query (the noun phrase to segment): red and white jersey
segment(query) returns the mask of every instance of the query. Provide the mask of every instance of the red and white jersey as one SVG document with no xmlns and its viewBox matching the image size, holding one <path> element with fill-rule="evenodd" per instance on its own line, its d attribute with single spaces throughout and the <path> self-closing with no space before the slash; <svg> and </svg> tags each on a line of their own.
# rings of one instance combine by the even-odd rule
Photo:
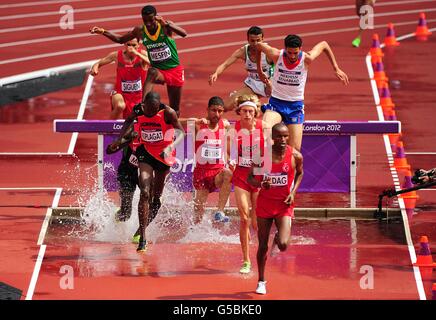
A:
<svg viewBox="0 0 436 320">
<path fill-rule="evenodd" d="M 293 187 L 294 183 L 295 173 L 295 169 L 292 165 L 293 152 L 293 148 L 287 145 L 284 158 L 280 163 L 276 163 L 272 162 L 271 169 L 262 176 L 256 176 L 257 180 L 261 181 L 267 178 L 271 178 L 272 183 L 270 189 L 261 189 L 259 192 L 259 199 L 264 199 L 265 201 L 272 200 L 277 200 L 284 201 L 291 191 Z"/>
<path fill-rule="evenodd" d="M 279 57 L 272 78 L 272 97 L 286 101 L 303 101 L 308 70 L 304 62 L 306 53 L 301 51 L 297 61 L 292 64 L 286 59 L 284 58 L 285 50 L 281 49 Z"/>
<path fill-rule="evenodd" d="M 224 121 L 221 118 L 218 123 L 218 128 L 213 132 L 208 126 L 208 124 L 201 124 L 199 130 L 196 135 L 195 145 L 196 155 L 196 162 L 195 167 L 203 169 L 214 169 L 223 168 L 225 164 L 226 140 L 225 142 L 226 136 Z"/>
<path fill-rule="evenodd" d="M 117 57 L 117 74 L 115 88 L 116 92 L 122 94 L 125 100 L 126 106 L 123 113 L 123 118 L 126 118 L 131 112 L 134 105 L 142 101 L 143 85 L 145 81 L 146 75 L 146 70 L 143 69 L 142 64 L 142 59 L 136 55 L 135 59 L 131 62 L 125 62 L 123 55 L 123 50 L 119 50 Z"/>
</svg>

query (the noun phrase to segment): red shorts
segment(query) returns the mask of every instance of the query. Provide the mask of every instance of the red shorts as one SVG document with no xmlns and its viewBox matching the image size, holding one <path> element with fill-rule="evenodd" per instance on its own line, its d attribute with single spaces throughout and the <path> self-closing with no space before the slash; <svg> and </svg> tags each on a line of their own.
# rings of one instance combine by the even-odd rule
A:
<svg viewBox="0 0 436 320">
<path fill-rule="evenodd" d="M 257 217 L 267 219 L 279 218 L 285 216 L 290 216 L 292 219 L 294 216 L 294 206 L 289 206 L 281 200 L 273 200 L 264 198 L 260 196 L 257 198 L 256 215 Z"/>
<path fill-rule="evenodd" d="M 178 66 L 170 69 L 164 70 L 159 69 L 159 72 L 164 76 L 166 85 L 168 86 L 181 87 L 184 85 L 184 67 L 181 65 Z"/>
<path fill-rule="evenodd" d="M 123 112 L 123 118 L 125 119 L 132 111 L 134 106 L 137 104 L 142 102 L 142 91 L 141 93 L 129 94 L 124 94 L 113 89 L 110 95 L 111 103 L 111 107 L 112 105 L 112 96 L 116 94 L 121 94 L 123 97 L 125 105 L 125 108 Z"/>
<path fill-rule="evenodd" d="M 209 169 L 197 168 L 197 166 L 194 170 L 193 175 L 193 185 L 196 190 L 206 189 L 209 193 L 213 192 L 217 190 L 217 188 L 215 184 L 215 177 L 224 169 L 223 167 L 214 169 Z"/>
<path fill-rule="evenodd" d="M 259 188 L 254 187 L 247 182 L 249 170 L 249 168 L 241 168 L 237 166 L 233 174 L 232 181 L 233 185 L 249 192 L 252 193 L 258 192 L 261 189 Z"/>
</svg>

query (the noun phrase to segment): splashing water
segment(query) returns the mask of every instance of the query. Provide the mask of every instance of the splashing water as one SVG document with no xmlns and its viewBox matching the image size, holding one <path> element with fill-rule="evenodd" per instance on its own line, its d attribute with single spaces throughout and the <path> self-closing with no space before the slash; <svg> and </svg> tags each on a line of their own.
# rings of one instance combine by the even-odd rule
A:
<svg viewBox="0 0 436 320">
<path fill-rule="evenodd" d="M 178 192 L 176 184 L 172 182 L 167 182 L 161 199 L 162 205 L 156 217 L 146 229 L 147 240 L 153 243 L 164 242 L 193 243 L 239 243 L 239 236 L 237 230 L 229 235 L 229 222 L 218 226 L 212 222 L 209 214 L 205 213 L 203 221 L 196 225 L 193 221 L 193 201 L 188 201 L 184 193 Z M 86 240 L 116 243 L 130 243 L 133 235 L 139 226 L 138 217 L 139 189 L 135 191 L 132 204 L 132 213 L 130 219 L 125 222 L 117 222 L 115 218 L 118 207 L 110 198 L 106 190 L 99 190 L 96 182 L 92 190 L 87 190 L 79 195 L 78 200 L 84 204 L 84 210 L 82 215 L 83 225 L 70 231 L 69 236 L 79 237 Z"/>
</svg>

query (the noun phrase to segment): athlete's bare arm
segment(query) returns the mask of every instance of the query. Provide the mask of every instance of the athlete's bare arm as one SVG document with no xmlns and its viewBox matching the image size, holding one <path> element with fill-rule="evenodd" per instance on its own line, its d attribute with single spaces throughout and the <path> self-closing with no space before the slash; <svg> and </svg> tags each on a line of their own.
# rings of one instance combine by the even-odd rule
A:
<svg viewBox="0 0 436 320">
<path fill-rule="evenodd" d="M 226 59 L 223 63 L 218 66 L 214 73 L 212 73 L 209 77 L 209 84 L 212 85 L 217 80 L 218 76 L 222 74 L 224 71 L 226 69 L 231 65 L 237 61 L 239 59 L 245 61 L 245 46 L 242 47 L 234 51 L 231 56 Z"/>
<path fill-rule="evenodd" d="M 280 55 L 280 50 L 276 48 L 272 47 L 267 44 L 262 42 L 258 42 L 256 45 L 257 52 L 256 57 L 256 61 L 257 69 L 259 76 L 260 80 L 266 84 L 268 84 L 269 80 L 262 70 L 261 61 L 261 53 L 263 52 L 266 56 L 267 60 L 276 64 Z"/>
<path fill-rule="evenodd" d="M 164 27 L 165 31 L 166 34 L 171 37 L 173 32 L 182 37 L 186 37 L 188 35 L 187 34 L 186 30 L 185 30 L 179 26 L 178 26 L 171 21 L 169 21 L 165 20 L 162 16 L 156 16 L 155 19 Z"/>
<path fill-rule="evenodd" d="M 177 113 L 171 108 L 167 106 L 165 109 L 164 118 L 165 116 L 165 122 L 172 125 L 174 127 L 175 131 L 175 135 L 176 137 L 172 144 L 168 147 L 167 146 L 168 150 L 164 150 L 164 152 L 168 152 L 172 149 L 178 144 L 182 141 L 185 135 L 185 131 L 181 123 L 178 118 Z"/>
<path fill-rule="evenodd" d="M 132 133 L 134 121 L 137 117 L 137 115 L 132 109 L 132 111 L 127 117 L 125 120 L 118 137 L 115 141 L 108 145 L 106 151 L 109 155 L 110 154 L 118 151 L 131 141 L 133 137 Z"/>
<path fill-rule="evenodd" d="M 91 68 L 89 72 L 92 76 L 94 76 L 98 75 L 100 67 L 111 63 L 116 61 L 117 59 L 117 51 L 116 51 L 109 53 L 109 54 L 95 63 Z"/>
<path fill-rule="evenodd" d="M 315 45 L 310 51 L 306 53 L 306 56 L 305 61 L 306 65 L 310 65 L 322 52 L 326 52 L 325 53 L 329 59 L 330 62 L 334 69 L 336 77 L 342 81 L 344 85 L 348 85 L 349 84 L 349 80 L 347 74 L 340 69 L 333 53 L 329 45 L 326 41 L 322 41 Z"/>
<path fill-rule="evenodd" d="M 144 50 L 137 51 L 134 47 L 128 47 L 131 48 L 132 52 L 141 59 L 143 69 L 150 65 L 150 61 L 148 57 L 148 53 Z"/>
<path fill-rule="evenodd" d="M 294 186 L 290 193 L 287 197 L 284 202 L 289 205 L 290 205 L 294 202 L 295 196 L 296 193 L 301 183 L 303 176 L 303 157 L 301 153 L 295 149 L 293 147 L 293 157 L 295 164 L 295 169 Z"/>
<path fill-rule="evenodd" d="M 94 26 L 94 27 L 90 29 L 90 33 L 93 34 L 99 34 L 103 35 L 114 42 L 122 44 L 127 42 L 135 38 L 140 39 L 142 38 L 142 27 L 140 26 L 134 27 L 132 30 L 125 34 L 121 36 L 110 32 L 100 27 Z"/>
</svg>

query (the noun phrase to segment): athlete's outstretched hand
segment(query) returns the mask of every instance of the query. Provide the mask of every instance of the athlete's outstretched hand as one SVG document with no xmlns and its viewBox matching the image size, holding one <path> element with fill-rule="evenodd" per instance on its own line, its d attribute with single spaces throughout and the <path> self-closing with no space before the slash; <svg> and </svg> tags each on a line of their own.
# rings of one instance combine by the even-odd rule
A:
<svg viewBox="0 0 436 320">
<path fill-rule="evenodd" d="M 336 77 L 342 81 L 344 85 L 348 85 L 349 84 L 349 80 L 347 74 L 340 69 L 338 67 L 335 71 Z"/>
<path fill-rule="evenodd" d="M 104 28 L 100 28 L 100 27 L 95 26 L 91 28 L 90 31 L 91 34 L 103 34 L 105 30 Z"/>
<path fill-rule="evenodd" d="M 209 76 L 209 84 L 212 86 L 213 83 L 216 82 L 216 81 L 218 77 L 217 73 L 215 72 Z"/>
</svg>

